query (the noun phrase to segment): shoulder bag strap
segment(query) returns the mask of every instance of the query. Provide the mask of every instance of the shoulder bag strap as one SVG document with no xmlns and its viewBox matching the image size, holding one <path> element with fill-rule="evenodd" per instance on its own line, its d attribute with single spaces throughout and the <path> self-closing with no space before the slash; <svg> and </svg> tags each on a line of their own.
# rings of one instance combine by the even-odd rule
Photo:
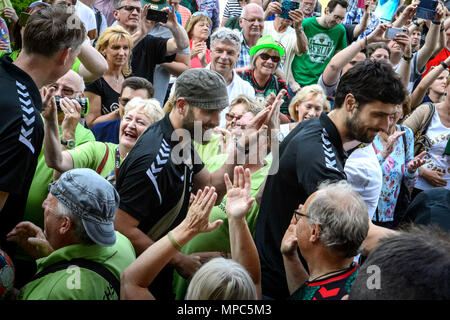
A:
<svg viewBox="0 0 450 320">
<path fill-rule="evenodd" d="M 436 108 L 434 103 L 428 103 L 429 107 L 429 112 L 423 126 L 421 134 L 423 135 L 427 132 L 428 128 L 430 125 L 435 112 Z"/>
<path fill-rule="evenodd" d="M 71 260 L 64 260 L 51 265 L 40 272 L 33 277 L 30 282 L 34 281 L 47 275 L 67 268 L 73 265 L 86 269 L 90 270 L 98 274 L 108 281 L 115 291 L 120 299 L 120 282 L 112 272 L 102 264 L 94 261 L 82 258 L 76 258 Z"/>
<path fill-rule="evenodd" d="M 102 171 L 106 163 L 108 156 L 109 152 L 109 148 L 107 144 L 105 143 L 104 142 L 106 149 L 105 154 L 99 166 L 96 171 L 99 174 L 99 176 Z"/>
</svg>

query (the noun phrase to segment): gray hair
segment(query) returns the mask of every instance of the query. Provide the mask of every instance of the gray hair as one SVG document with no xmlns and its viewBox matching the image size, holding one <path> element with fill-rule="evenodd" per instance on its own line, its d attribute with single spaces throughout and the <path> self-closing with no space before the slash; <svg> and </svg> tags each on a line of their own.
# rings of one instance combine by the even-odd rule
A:
<svg viewBox="0 0 450 320">
<path fill-rule="evenodd" d="M 256 65 L 256 60 L 261 54 L 266 53 L 276 52 L 278 55 L 279 57 L 279 53 L 276 49 L 268 48 L 264 48 L 259 50 L 252 55 L 250 59 L 251 68 L 254 69 L 255 69 Z M 278 69 L 281 63 L 281 58 L 280 60 L 277 64 L 275 69 L 273 73 Z"/>
<path fill-rule="evenodd" d="M 68 217 L 71 221 L 73 231 L 78 243 L 89 246 L 95 244 L 95 242 L 91 240 L 84 227 L 81 217 L 74 213 L 66 206 L 62 202 L 58 201 L 57 206 L 56 215 L 62 217 Z"/>
<path fill-rule="evenodd" d="M 248 8 L 253 7 L 257 8 L 261 11 L 263 18 L 264 16 L 264 9 L 259 5 L 255 3 L 249 3 L 242 8 L 241 15 L 240 17 L 243 18 L 245 18 L 247 13 Z"/>
<path fill-rule="evenodd" d="M 320 240 L 323 246 L 331 251 L 335 254 L 344 258 L 354 257 L 362 249 L 361 246 L 367 236 L 369 225 L 367 208 L 361 196 L 353 190 L 352 186 L 345 180 L 332 183 L 325 181 L 319 187 L 315 197 L 311 202 L 307 209 L 306 214 L 311 218 L 307 220 L 310 225 L 317 223 L 320 228 Z"/>
<path fill-rule="evenodd" d="M 240 104 L 245 104 L 247 107 L 247 111 L 252 113 L 252 114 L 256 116 L 259 112 L 263 110 L 265 107 L 261 102 L 244 94 L 240 94 L 231 102 L 230 107 L 230 111 L 235 105 Z"/>
<path fill-rule="evenodd" d="M 220 27 L 211 35 L 211 39 L 210 44 L 211 48 L 213 48 L 216 41 L 223 42 L 229 42 L 233 45 L 237 47 L 237 52 L 240 52 L 241 48 L 241 41 L 240 34 L 236 31 L 229 28 L 224 27 Z"/>
<path fill-rule="evenodd" d="M 194 275 L 188 287 L 185 299 L 188 300 L 257 300 L 257 295 L 256 288 L 249 274 L 242 265 L 233 260 L 220 258 L 212 259 L 203 265 Z"/>
<path fill-rule="evenodd" d="M 133 109 L 137 109 L 141 112 L 145 114 L 150 120 L 152 124 L 160 120 L 164 117 L 164 113 L 160 105 L 159 101 L 153 98 L 147 99 L 143 99 L 139 97 L 134 97 L 125 105 L 124 110 L 124 116 Z"/>
</svg>

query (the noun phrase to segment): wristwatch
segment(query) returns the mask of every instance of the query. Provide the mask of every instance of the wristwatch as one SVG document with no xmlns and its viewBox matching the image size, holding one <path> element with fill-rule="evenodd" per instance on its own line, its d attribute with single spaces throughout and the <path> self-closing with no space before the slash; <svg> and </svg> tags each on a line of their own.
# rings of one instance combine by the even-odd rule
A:
<svg viewBox="0 0 450 320">
<path fill-rule="evenodd" d="M 403 55 L 403 59 L 406 61 L 411 61 L 413 57 L 412 55 L 409 57 L 405 57 L 407 56 Z"/>
<path fill-rule="evenodd" d="M 74 139 L 71 139 L 67 140 L 61 140 L 61 144 L 65 146 L 66 146 L 67 149 L 71 149 L 75 148 L 75 141 Z"/>
</svg>

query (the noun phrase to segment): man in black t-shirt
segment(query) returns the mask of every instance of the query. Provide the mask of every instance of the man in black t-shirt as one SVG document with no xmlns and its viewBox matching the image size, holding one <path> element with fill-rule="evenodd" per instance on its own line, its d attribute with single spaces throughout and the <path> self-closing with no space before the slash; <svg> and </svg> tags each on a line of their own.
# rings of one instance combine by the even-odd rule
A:
<svg viewBox="0 0 450 320">
<path fill-rule="evenodd" d="M 145 78 L 153 83 L 153 76 L 156 65 L 161 63 L 174 61 L 176 53 L 181 51 L 189 46 L 189 40 L 186 32 L 182 26 L 178 24 L 175 12 L 167 8 L 160 10 L 168 13 L 168 19 L 167 23 L 159 23 L 170 30 L 174 37 L 169 39 L 166 38 L 154 37 L 148 34 L 154 26 L 155 22 L 146 19 L 147 12 L 151 5 L 146 5 L 143 9 L 140 0 L 115 0 L 115 6 L 114 15 L 119 25 L 121 26 L 131 34 L 134 40 L 134 46 L 132 51 L 131 60 L 132 75 Z"/>
<path fill-rule="evenodd" d="M 192 69 L 184 72 L 176 81 L 175 104 L 171 112 L 162 119 L 148 128 L 142 135 L 121 165 L 116 185 L 120 198 L 120 206 L 115 218 L 115 228 L 130 239 L 138 255 L 182 221 L 187 211 L 191 192 L 195 193 L 206 186 L 215 186 L 218 197 L 216 203 L 220 203 L 226 192 L 223 176 L 226 172 L 233 177 L 235 150 L 230 150 L 229 156 L 233 158 L 212 174 L 206 169 L 192 146 L 192 137 L 199 143 L 206 130 L 218 126 L 220 111 L 229 105 L 227 87 L 224 78 L 217 72 L 205 69 Z M 173 267 L 166 267 L 152 283 L 150 290 L 157 299 L 173 299 L 172 288 Z M 199 258 L 178 253 L 170 262 L 182 276 L 190 277 L 200 266 Z"/>
<path fill-rule="evenodd" d="M 2 110 L 2 115 L 0 119 L 0 245 L 10 256 L 14 256 L 14 246 L 6 241 L 6 235 L 18 222 L 22 220 L 29 189 L 36 168 L 38 156 L 41 150 L 44 131 L 40 113 L 45 106 L 50 100 L 53 90 L 47 94 L 43 104 L 39 89 L 54 82 L 68 71 L 72 66 L 86 36 L 84 26 L 76 16 L 68 13 L 65 7 L 55 6 L 43 9 L 31 15 L 24 30 L 23 41 L 23 49 L 14 63 L 7 55 L 0 60 L 0 87 L 2 91 L 0 95 L 0 103 Z"/>
<path fill-rule="evenodd" d="M 255 240 L 259 253 L 261 262 L 263 295 L 275 299 L 285 298 L 289 296 L 280 248 L 281 241 L 292 217 L 292 212 L 310 196 L 323 180 L 345 180 L 344 166 L 347 155 L 343 148 L 345 142 L 356 140 L 363 142 L 371 142 L 379 131 L 387 131 L 390 117 L 395 113 L 395 106 L 403 101 L 405 97 L 404 87 L 390 65 L 383 62 L 364 61 L 358 63 L 343 75 L 337 89 L 335 101 L 335 109 L 328 114 L 324 113 L 318 118 L 302 122 L 287 136 L 280 146 L 279 159 L 279 169 L 276 174 L 268 176 L 263 193 L 255 231 Z"/>
</svg>

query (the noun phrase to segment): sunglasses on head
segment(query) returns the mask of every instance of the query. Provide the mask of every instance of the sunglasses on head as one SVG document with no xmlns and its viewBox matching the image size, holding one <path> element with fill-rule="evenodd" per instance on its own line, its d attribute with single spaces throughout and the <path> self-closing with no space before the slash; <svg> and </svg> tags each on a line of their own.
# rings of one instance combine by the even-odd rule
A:
<svg viewBox="0 0 450 320">
<path fill-rule="evenodd" d="M 280 57 L 278 56 L 272 56 L 266 53 L 263 53 L 259 55 L 260 58 L 265 61 L 269 60 L 269 57 L 272 61 L 272 62 L 276 63 L 280 62 Z"/>
</svg>

